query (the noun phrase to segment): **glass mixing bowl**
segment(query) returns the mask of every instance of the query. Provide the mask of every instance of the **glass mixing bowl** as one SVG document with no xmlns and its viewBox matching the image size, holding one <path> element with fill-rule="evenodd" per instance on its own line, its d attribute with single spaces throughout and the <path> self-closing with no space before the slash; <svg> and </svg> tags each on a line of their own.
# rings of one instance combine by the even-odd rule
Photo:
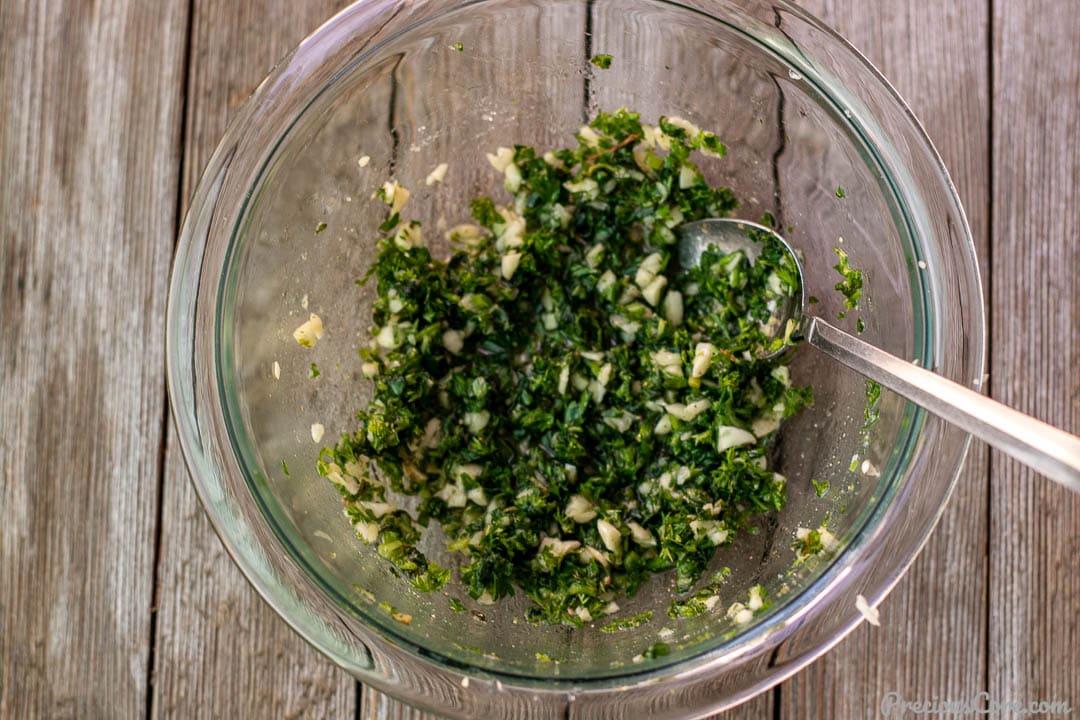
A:
<svg viewBox="0 0 1080 720">
<path fill-rule="evenodd" d="M 419 594 L 350 529 L 335 488 L 316 474 L 312 423 L 324 424 L 328 442 L 353 428 L 354 413 L 369 398 L 356 350 L 367 335 L 373 290 L 353 284 L 369 269 L 383 208 L 371 192 L 392 177 L 414 191 L 408 210 L 429 228 L 464 222 L 470 196 L 494 192 L 499 183 L 483 155 L 500 145 L 566 146 L 578 126 L 598 110 L 628 107 L 654 123 L 660 114 L 677 115 L 718 133 L 730 150 L 727 158 L 701 164 L 711 182 L 729 185 L 743 201 L 739 216 L 757 221 L 767 211 L 805 257 L 808 284 L 826 318 L 841 310 L 833 247 L 842 247 L 865 274 L 864 339 L 975 387 L 983 374 L 984 315 L 973 245 L 956 193 L 936 152 L 905 104 L 867 61 L 819 21 L 783 1 L 541 0 L 363 0 L 326 22 L 271 73 L 225 136 L 199 185 L 179 243 L 168 308 L 168 372 L 173 409 L 194 484 L 226 547 L 257 590 L 304 638 L 361 680 L 416 705 L 452 716 L 493 718 L 696 717 L 737 703 L 789 676 L 833 645 L 859 622 L 856 594 L 877 603 L 910 564 L 941 512 L 966 452 L 968 436 L 887 392 L 882 396 L 879 423 L 864 433 L 864 381 L 807 347 L 798 351 L 791 369 L 796 381 L 814 385 L 816 404 L 784 424 L 774 451 L 778 469 L 789 478 L 788 506 L 718 552 L 713 566 L 732 569 L 715 608 L 697 618 L 672 620 L 666 611 L 674 589 L 671 577 L 655 577 L 615 618 L 653 611 L 652 620 L 634 629 L 602 633 L 608 617 L 580 629 L 525 623 L 522 597 L 481 608 L 450 584 L 448 593 L 466 599 L 470 612 L 452 612 L 446 593 Z M 826 522 L 839 541 L 838 550 L 794 567 L 794 532 Z M 760 582 L 773 603 L 746 625 L 734 625 L 724 610 Z M 312 350 L 298 347 L 291 333 L 312 311 L 324 319 L 325 335 Z M 428 188 L 423 179 L 439 163 L 450 163 L 444 183 Z M 588 61 L 599 52 L 614 56 L 609 70 Z M 383 603 L 413 619 L 397 623 Z M 814 480 L 830 483 L 824 498 L 815 493 Z M 668 653 L 644 653 L 661 639 Z M 307 377 L 312 362 L 322 370 L 317 381 Z"/>
</svg>

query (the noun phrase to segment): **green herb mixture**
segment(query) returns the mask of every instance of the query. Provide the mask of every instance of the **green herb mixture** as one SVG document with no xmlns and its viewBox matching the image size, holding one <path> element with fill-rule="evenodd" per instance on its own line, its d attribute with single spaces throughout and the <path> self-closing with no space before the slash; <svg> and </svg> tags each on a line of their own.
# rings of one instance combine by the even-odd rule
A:
<svg viewBox="0 0 1080 720">
<path fill-rule="evenodd" d="M 702 575 L 716 548 L 729 543 L 753 516 L 783 507 L 786 479 L 767 468 L 768 447 L 780 421 L 811 402 L 810 390 L 791 385 L 785 359 L 758 360 L 773 333 L 764 326 L 772 308 L 797 290 L 795 269 L 779 245 L 764 243 L 757 261 L 707 250 L 697 268 L 676 268 L 676 227 L 687 221 L 728 215 L 738 204 L 729 189 L 709 187 L 693 157 L 722 158 L 726 150 L 717 137 L 680 118 L 664 118 L 651 127 L 632 112 L 601 113 L 576 133 L 576 147 L 541 153 L 523 144 L 488 155 L 510 195 L 504 205 L 484 196 L 471 202 L 473 224 L 457 226 L 447 234 L 456 248 L 447 260 L 433 257 L 425 244 L 421 226 L 400 216 L 409 193 L 391 182 L 377 193 L 389 206 L 371 275 L 377 284 L 370 343 L 361 349 L 364 375 L 373 383 L 373 400 L 358 413 L 356 430 L 320 454 L 319 471 L 337 485 L 358 535 L 425 591 L 443 588 L 451 571 L 428 559 L 417 547 L 422 530 L 435 519 L 445 532 L 448 553 L 459 555 L 462 586 L 473 599 L 486 604 L 520 590 L 531 599 L 530 620 L 579 624 L 618 610 L 617 600 L 632 594 L 654 574 L 674 570 L 675 588 L 685 594 Z M 790 332 L 771 342 L 791 344 Z M 412 496 L 412 513 L 399 504 Z"/>
</svg>

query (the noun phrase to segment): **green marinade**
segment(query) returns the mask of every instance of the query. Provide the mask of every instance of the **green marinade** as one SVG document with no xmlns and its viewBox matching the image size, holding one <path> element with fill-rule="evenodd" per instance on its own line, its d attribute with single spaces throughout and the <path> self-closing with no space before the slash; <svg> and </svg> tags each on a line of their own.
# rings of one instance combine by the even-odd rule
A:
<svg viewBox="0 0 1080 720">
<path fill-rule="evenodd" d="M 472 223 L 449 231 L 456 248 L 445 260 L 429 253 L 419 224 L 400 218 L 394 183 L 377 193 L 393 208 L 380 229 L 376 260 L 367 281 L 377 282 L 370 341 L 360 352 L 374 397 L 358 414 L 355 431 L 321 453 L 318 471 L 337 485 L 354 528 L 422 591 L 444 587 L 451 572 L 426 558 L 417 548 L 421 533 L 433 520 L 440 523 L 467 594 L 485 604 L 522 590 L 532 601 L 529 620 L 580 624 L 609 613 L 656 573 L 673 570 L 677 593 L 690 591 L 719 546 L 729 544 L 752 517 L 784 506 L 786 481 L 767 467 L 768 450 L 780 421 L 811 402 L 810 390 L 791 385 L 786 356 L 759 361 L 762 347 L 794 342 L 788 333 L 770 341 L 769 309 L 796 291 L 795 268 L 778 244 L 764 242 L 757 260 L 707 250 L 696 268 L 677 269 L 676 227 L 694 219 L 728 216 L 738 204 L 730 190 L 708 185 L 692 155 L 722 157 L 726 149 L 716 137 L 679 118 L 661 118 L 657 126 L 643 124 L 635 112 L 600 113 L 576 134 L 576 147 L 545 153 L 520 145 L 488 157 L 503 176 L 509 196 L 505 205 L 483 196 L 471 202 Z M 398 504 L 405 495 L 415 498 L 412 514 Z"/>
</svg>

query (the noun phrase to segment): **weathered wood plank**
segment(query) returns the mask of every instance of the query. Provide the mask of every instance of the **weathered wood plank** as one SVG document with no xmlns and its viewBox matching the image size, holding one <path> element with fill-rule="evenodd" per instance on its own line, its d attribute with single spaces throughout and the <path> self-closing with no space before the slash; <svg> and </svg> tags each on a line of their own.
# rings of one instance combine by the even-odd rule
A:
<svg viewBox="0 0 1080 720">
<path fill-rule="evenodd" d="M 936 531 L 906 576 L 881 606 L 882 628 L 862 626 L 825 657 L 780 687 L 782 716 L 793 718 L 878 718 L 885 694 L 895 692 L 910 700 L 971 699 L 983 688 L 986 651 L 986 614 L 987 450 L 977 442 L 972 448 L 953 497 Z M 941 3 L 871 3 L 847 0 L 813 0 L 801 4 L 837 29 L 865 53 L 895 85 L 925 125 L 957 184 L 979 251 L 984 277 L 987 270 L 987 248 L 989 201 L 987 117 L 989 112 L 987 61 L 988 18 L 986 5 L 957 0 Z"/>
<path fill-rule="evenodd" d="M 187 4 L 11 1 L 0 3 L 0 355 L 0 717 L 144 717 L 148 694 L 154 542 L 164 412 L 162 326 L 174 226 Z"/>
<path fill-rule="evenodd" d="M 1020 5 L 999 0 L 993 3 L 994 51 L 994 118 L 993 123 L 995 203 L 993 214 L 993 316 L 992 393 L 1000 400 L 1074 433 L 1080 432 L 1080 214 L 1080 45 L 1080 15 L 1068 0 L 1040 0 Z M 1075 710 L 1080 700 L 1080 498 L 997 453 L 992 454 L 989 625 L 989 693 L 999 701 L 1069 701 Z"/>
<path fill-rule="evenodd" d="M 225 553 L 191 487 L 171 425 L 164 483 L 153 715 L 159 717 L 267 718 L 272 717 L 351 717 L 355 714 L 356 685 L 352 678 L 306 644 L 257 596 Z M 297 3 L 286 0 L 249 0 L 225 3 L 197 0 L 193 7 L 182 197 L 188 199 L 227 122 L 275 62 L 345 2 L 338 0 Z"/>
</svg>

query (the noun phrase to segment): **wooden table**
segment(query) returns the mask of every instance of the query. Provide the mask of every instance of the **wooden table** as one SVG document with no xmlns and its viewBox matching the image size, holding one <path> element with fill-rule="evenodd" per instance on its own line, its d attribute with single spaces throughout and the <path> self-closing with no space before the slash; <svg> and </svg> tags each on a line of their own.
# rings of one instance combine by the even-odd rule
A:
<svg viewBox="0 0 1080 720">
<path fill-rule="evenodd" d="M 0 466 L 0 718 L 287 717 L 425 718 L 358 684 L 301 641 L 252 591 L 225 554 L 189 484 L 169 418 L 164 386 L 163 319 L 169 268 L 178 227 L 195 182 L 230 117 L 274 62 L 341 4 L 340 0 L 102 0 L 0 0 Z M 849 37 L 894 82 L 926 125 L 960 189 L 980 254 L 991 321 L 990 388 L 993 396 L 1075 433 L 1080 429 L 1080 11 L 1074 0 L 808 0 L 806 6 Z M 818 663 L 724 718 L 871 718 L 891 690 L 908 700 L 973 699 L 981 690 L 997 701 L 1066 700 L 1080 711 L 1080 499 L 976 444 L 946 515 L 911 571 L 881 607 L 882 627 L 862 626 Z"/>
</svg>

